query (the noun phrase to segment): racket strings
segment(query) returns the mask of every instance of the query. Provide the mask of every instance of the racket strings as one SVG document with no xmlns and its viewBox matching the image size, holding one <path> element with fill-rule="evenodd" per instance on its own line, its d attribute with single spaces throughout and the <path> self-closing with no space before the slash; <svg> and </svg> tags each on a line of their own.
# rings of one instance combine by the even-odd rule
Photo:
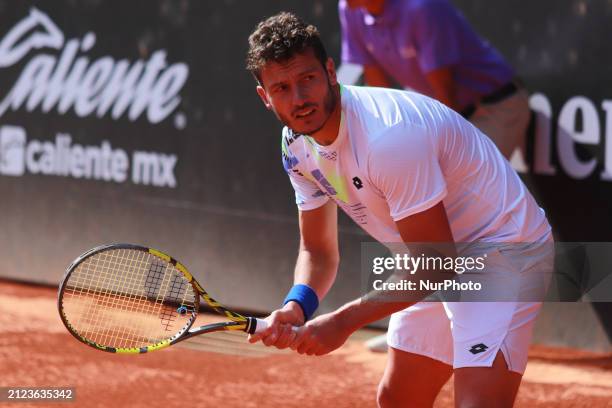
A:
<svg viewBox="0 0 612 408">
<path fill-rule="evenodd" d="M 154 260 L 151 264 L 150 268 L 147 274 L 146 282 L 150 282 L 148 286 L 145 282 L 145 289 L 147 293 L 147 297 L 152 298 L 155 303 L 159 305 L 159 317 L 163 328 L 167 331 L 171 331 L 170 327 L 174 319 L 174 314 L 166 307 L 161 307 L 162 303 L 158 296 L 163 295 L 167 297 L 166 292 L 170 290 L 170 299 L 175 300 L 177 296 L 177 292 L 174 288 L 174 283 L 172 283 L 170 289 L 168 287 L 169 283 L 177 275 L 166 274 L 164 270 L 166 265 L 160 261 Z"/>
<path fill-rule="evenodd" d="M 143 254 L 133 254 L 125 259 L 115 256 L 111 253 L 107 253 L 110 259 L 100 259 L 103 272 L 108 272 L 99 278 L 107 276 L 113 281 L 117 281 L 118 285 L 129 289 L 123 292 L 108 288 L 103 289 L 102 296 L 99 301 L 101 306 L 113 309 L 117 309 L 130 312 L 131 311 L 140 312 L 146 307 L 146 303 L 137 297 L 137 293 L 133 290 L 135 286 L 135 281 L 128 278 L 141 266 Z M 143 328 L 137 322 L 130 328 L 128 325 L 128 314 L 122 314 L 114 317 L 119 324 L 113 327 L 109 325 L 104 329 L 91 333 L 94 341 L 99 344 L 103 344 L 104 336 L 114 338 L 119 341 L 117 347 L 124 347 L 130 338 L 137 338 L 137 332 Z M 96 308 L 91 308 L 90 311 L 97 319 L 94 327 L 100 327 L 100 323 L 106 322 L 102 318 L 102 314 L 96 312 Z M 120 267 L 126 268 L 127 273 L 123 275 L 119 275 L 120 268 L 111 268 L 113 261 L 117 262 Z M 121 326 L 125 328 L 123 332 L 120 331 Z M 109 319 L 108 323 L 113 323 Z"/>
<path fill-rule="evenodd" d="M 117 348 L 138 348 L 158 343 L 171 338 L 186 329 L 194 318 L 197 310 L 197 297 L 191 285 L 180 271 L 170 264 L 144 251 L 127 249 L 113 249 L 90 256 L 73 270 L 66 283 L 62 305 L 66 319 L 79 336 L 98 345 Z"/>
<path fill-rule="evenodd" d="M 83 326 L 82 334 L 87 338 L 99 344 L 106 343 L 102 337 L 113 337 L 119 341 L 119 346 L 127 340 L 129 335 L 133 336 L 137 329 L 136 327 L 130 330 L 120 322 L 121 315 L 112 316 L 112 320 L 99 311 L 105 309 L 117 309 L 127 311 L 137 311 L 144 307 L 138 304 L 143 302 L 135 296 L 135 292 L 128 287 L 134 285 L 128 277 L 133 275 L 133 269 L 140 261 L 135 257 L 120 257 L 115 254 L 106 253 L 97 257 L 91 258 L 81 265 L 79 270 L 74 272 L 72 277 L 83 275 L 89 278 L 89 285 L 83 286 L 88 296 L 87 308 L 81 316 L 82 320 L 75 320 L 74 324 L 78 327 L 80 322 L 87 322 L 89 326 Z M 101 285 L 107 281 L 116 281 L 116 285 L 125 287 L 122 292 L 116 290 L 110 285 Z M 120 268 L 124 268 L 126 273 L 117 280 Z M 123 330 L 128 336 L 122 336 L 118 329 L 123 326 L 127 328 Z M 112 261 L 118 262 L 119 268 L 111 269 Z"/>
<path fill-rule="evenodd" d="M 106 300 L 112 300 L 109 306 L 126 311 L 130 311 L 140 313 L 145 312 L 147 308 L 151 308 L 151 302 L 155 302 L 152 309 L 156 314 L 161 312 L 164 308 L 159 298 L 155 298 L 155 294 L 150 287 L 148 293 L 145 293 L 144 299 L 140 298 L 137 291 L 130 290 L 128 298 L 131 301 L 126 303 L 122 296 L 116 296 L 110 297 L 106 296 Z M 131 338 L 139 340 L 145 340 L 155 337 L 153 333 L 146 333 L 146 320 L 142 319 L 134 320 L 134 324 L 132 328 L 124 324 L 126 334 L 129 334 L 128 338 L 121 336 L 118 331 L 121 325 L 116 326 L 113 330 L 99 333 L 102 334 L 113 336 L 120 340 L 119 347 L 130 347 L 125 342 Z M 157 278 L 160 287 L 156 290 L 161 293 L 164 284 L 163 275 L 160 274 L 161 270 L 158 265 L 153 264 L 150 271 L 146 276 Z M 142 261 L 140 258 L 145 257 L 145 253 L 140 253 L 138 258 L 131 260 L 128 271 L 130 271 L 134 266 L 141 267 L 140 271 L 142 271 Z M 130 284 L 130 289 L 133 289 L 134 281 L 129 279 L 124 282 Z M 167 332 L 169 326 L 167 322 L 164 326 Z M 143 336 L 137 336 L 137 332 L 143 332 Z M 127 321 L 127 314 L 122 314 Z M 101 340 L 95 339 L 99 342 Z"/>
<path fill-rule="evenodd" d="M 177 312 L 181 306 L 182 307 L 188 293 L 187 288 L 192 290 L 192 286 L 188 283 L 182 275 L 174 274 L 170 274 L 170 285 L 167 292 L 166 297 L 173 300 L 176 303 L 177 307 L 173 309 L 171 308 L 162 308 L 160 312 L 160 318 L 164 327 L 165 327 L 166 331 L 172 331 L 171 326 L 177 317 L 181 315 Z M 169 274 L 164 274 L 164 276 L 168 276 Z"/>
</svg>

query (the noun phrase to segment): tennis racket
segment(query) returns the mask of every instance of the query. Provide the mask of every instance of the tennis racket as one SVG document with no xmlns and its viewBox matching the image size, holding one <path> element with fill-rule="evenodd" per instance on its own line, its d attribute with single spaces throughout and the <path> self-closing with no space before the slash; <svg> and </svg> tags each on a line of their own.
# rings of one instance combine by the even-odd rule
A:
<svg viewBox="0 0 612 408">
<path fill-rule="evenodd" d="M 171 257 L 154 249 L 128 244 L 112 244 L 94 248 L 77 258 L 68 268 L 59 287 L 58 306 L 62 321 L 71 334 L 84 343 L 97 349 L 114 353 L 137 354 L 162 349 L 194 336 L 217 331 L 236 330 L 252 334 L 261 332 L 267 328 L 266 321 L 242 315 L 229 310 L 209 296 L 183 265 Z M 200 297 L 217 312 L 229 320 L 192 328 L 199 309 Z"/>
</svg>

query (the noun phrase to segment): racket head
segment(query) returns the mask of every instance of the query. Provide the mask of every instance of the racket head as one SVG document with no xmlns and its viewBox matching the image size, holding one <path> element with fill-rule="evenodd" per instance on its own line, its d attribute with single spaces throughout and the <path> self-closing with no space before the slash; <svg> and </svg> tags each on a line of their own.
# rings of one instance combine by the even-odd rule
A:
<svg viewBox="0 0 612 408">
<path fill-rule="evenodd" d="M 94 248 L 77 258 L 67 269 L 59 288 L 58 307 L 62 321 L 71 334 L 83 343 L 100 350 L 114 353 L 137 354 L 164 348 L 174 343 L 190 329 L 197 316 L 200 298 L 192 276 L 183 265 L 171 257 L 157 250 L 133 244 L 111 244 Z"/>
</svg>

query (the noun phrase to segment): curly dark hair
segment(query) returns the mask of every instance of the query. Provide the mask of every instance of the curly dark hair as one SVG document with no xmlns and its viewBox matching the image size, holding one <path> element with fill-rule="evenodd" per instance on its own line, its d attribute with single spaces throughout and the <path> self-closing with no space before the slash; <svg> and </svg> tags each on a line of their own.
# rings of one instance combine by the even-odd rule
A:
<svg viewBox="0 0 612 408">
<path fill-rule="evenodd" d="M 297 53 L 302 53 L 309 48 L 313 50 L 315 55 L 324 67 L 328 58 L 327 53 L 320 38 L 319 31 L 315 26 L 307 24 L 297 16 L 289 12 L 281 12 L 259 23 L 249 38 L 249 47 L 246 60 L 246 67 L 255 77 L 261 85 L 261 70 L 265 64 L 271 61 L 276 62 L 284 62 L 290 59 Z"/>
</svg>

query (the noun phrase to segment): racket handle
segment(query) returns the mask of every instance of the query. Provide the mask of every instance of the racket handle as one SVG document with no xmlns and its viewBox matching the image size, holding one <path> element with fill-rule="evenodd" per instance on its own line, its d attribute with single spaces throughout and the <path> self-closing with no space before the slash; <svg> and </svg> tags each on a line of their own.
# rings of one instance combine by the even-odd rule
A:
<svg viewBox="0 0 612 408">
<path fill-rule="evenodd" d="M 260 333 L 264 331 L 269 327 L 267 321 L 262 319 L 250 317 L 250 324 L 247 329 L 248 334 L 256 334 Z M 295 326 L 292 326 L 292 330 L 295 334 L 296 333 L 298 332 L 299 328 Z"/>
<path fill-rule="evenodd" d="M 248 331 L 250 335 L 251 334 L 256 334 L 260 333 L 264 331 L 268 328 L 268 324 L 265 320 L 257 318 L 250 318 L 251 320 L 251 325 Z"/>
</svg>

